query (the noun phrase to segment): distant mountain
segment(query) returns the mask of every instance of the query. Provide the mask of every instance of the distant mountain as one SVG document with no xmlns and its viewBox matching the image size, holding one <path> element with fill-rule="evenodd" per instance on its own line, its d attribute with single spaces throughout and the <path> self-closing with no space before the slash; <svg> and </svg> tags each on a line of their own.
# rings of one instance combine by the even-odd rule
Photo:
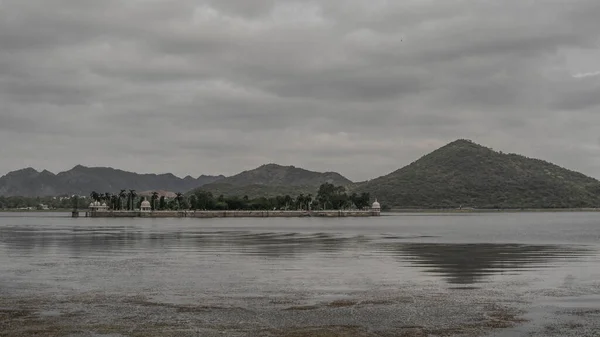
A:
<svg viewBox="0 0 600 337">
<path fill-rule="evenodd" d="M 354 183 L 336 172 L 316 172 L 292 166 L 283 166 L 275 164 L 266 164 L 252 170 L 244 171 L 236 175 L 219 180 L 214 183 L 204 185 L 200 189 L 211 192 L 215 195 L 233 195 L 254 197 L 283 195 L 288 194 L 293 195 L 297 195 L 301 193 L 309 194 L 310 193 L 315 194 L 321 184 L 328 182 L 337 185 L 349 186 Z"/>
<path fill-rule="evenodd" d="M 173 198 L 177 197 L 176 192 L 161 190 L 154 189 L 152 190 L 143 191 L 139 192 L 136 192 L 139 197 L 144 197 L 148 198 L 152 197 L 153 193 L 154 192 L 158 193 L 158 197 Z"/>
<path fill-rule="evenodd" d="M 326 182 L 336 185 L 345 185 L 352 184 L 352 182 L 338 173 L 332 172 L 315 172 L 292 166 L 283 166 L 275 164 L 266 164 L 252 170 L 244 171 L 236 175 L 220 180 L 219 184 L 228 184 L 236 186 L 258 185 L 281 186 L 318 186 Z"/>
<path fill-rule="evenodd" d="M 565 208 L 596 207 L 600 206 L 600 181 L 542 160 L 528 158 L 517 154 L 504 154 L 466 140 L 457 140 L 427 155 L 407 166 L 389 174 L 357 185 L 356 191 L 367 192 L 380 200 L 383 205 L 400 208 L 453 208 L 460 207 L 491 208 Z"/>
<path fill-rule="evenodd" d="M 0 178 L 0 195 L 7 196 L 49 196 L 78 194 L 87 196 L 92 190 L 100 193 L 109 192 L 113 193 L 122 189 L 134 189 L 139 191 L 152 190 L 179 191 L 184 192 L 224 178 L 224 176 L 201 176 L 195 179 L 189 176 L 182 179 L 171 174 L 141 174 L 105 167 L 87 167 L 79 165 L 70 170 L 56 174 L 46 171 L 39 172 L 32 168 L 28 168 L 11 172 Z"/>
</svg>

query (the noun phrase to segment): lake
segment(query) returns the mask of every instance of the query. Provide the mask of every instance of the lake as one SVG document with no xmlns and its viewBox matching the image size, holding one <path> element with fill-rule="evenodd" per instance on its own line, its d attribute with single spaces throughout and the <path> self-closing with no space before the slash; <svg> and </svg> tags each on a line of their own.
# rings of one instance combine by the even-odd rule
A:
<svg viewBox="0 0 600 337">
<path fill-rule="evenodd" d="M 411 336 L 600 336 L 600 213 L 483 213 L 461 214 L 394 214 L 370 218 L 319 218 L 133 219 L 71 218 L 61 213 L 0 213 L 0 336 Z"/>
</svg>

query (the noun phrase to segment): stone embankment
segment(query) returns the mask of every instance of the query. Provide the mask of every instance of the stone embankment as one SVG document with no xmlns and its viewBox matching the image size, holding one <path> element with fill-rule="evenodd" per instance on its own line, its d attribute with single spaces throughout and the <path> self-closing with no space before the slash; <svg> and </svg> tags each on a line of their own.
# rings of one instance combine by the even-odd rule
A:
<svg viewBox="0 0 600 337">
<path fill-rule="evenodd" d="M 133 218 L 137 217 L 146 218 L 222 218 L 247 217 L 255 218 L 278 217 L 361 217 L 380 216 L 379 210 L 335 210 L 313 211 L 233 211 L 209 211 L 197 210 L 195 211 L 152 211 L 148 212 L 140 211 L 85 211 L 85 217 L 112 218 Z M 75 218 L 75 213 L 72 214 Z"/>
</svg>

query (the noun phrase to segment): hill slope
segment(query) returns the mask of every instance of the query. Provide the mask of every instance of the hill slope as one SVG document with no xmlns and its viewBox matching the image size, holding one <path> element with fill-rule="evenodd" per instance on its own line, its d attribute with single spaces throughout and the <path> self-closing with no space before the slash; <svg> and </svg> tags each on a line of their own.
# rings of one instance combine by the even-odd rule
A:
<svg viewBox="0 0 600 337">
<path fill-rule="evenodd" d="M 0 178 L 0 195 L 7 196 L 49 196 L 78 194 L 87 196 L 92 190 L 100 193 L 109 192 L 113 193 L 121 189 L 134 189 L 139 191 L 160 189 L 171 191 L 187 191 L 223 178 L 223 176 L 201 176 L 196 179 L 189 176 L 182 179 L 171 174 L 141 174 L 104 167 L 87 167 L 79 165 L 70 170 L 56 174 L 46 171 L 39 172 L 31 168 L 11 172 Z"/>
<path fill-rule="evenodd" d="M 457 140 L 390 174 L 359 184 L 356 190 L 368 192 L 387 206 L 402 208 L 453 208 L 461 206 L 483 208 L 535 208 L 598 207 L 600 203 L 600 181 L 542 160 L 528 158 L 520 155 L 500 153 L 466 140 Z"/>
<path fill-rule="evenodd" d="M 289 194 L 292 195 L 315 193 L 320 185 L 327 182 L 337 185 L 341 185 L 348 186 L 353 184 L 352 182 L 338 173 L 332 172 L 315 172 L 292 166 L 283 166 L 275 164 L 266 164 L 252 170 L 244 171 L 238 174 L 201 187 L 202 190 L 209 191 L 215 195 L 238 196 L 248 195 L 250 197 L 272 196 Z"/>
</svg>

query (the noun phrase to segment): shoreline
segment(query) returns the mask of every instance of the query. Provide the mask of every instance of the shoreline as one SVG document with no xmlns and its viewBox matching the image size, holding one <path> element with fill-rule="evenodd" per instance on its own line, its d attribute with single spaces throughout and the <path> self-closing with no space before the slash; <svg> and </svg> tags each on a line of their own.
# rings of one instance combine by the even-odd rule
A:
<svg viewBox="0 0 600 337">
<path fill-rule="evenodd" d="M 79 217 L 83 212 L 85 217 L 98 218 L 274 218 L 290 218 L 313 217 L 371 217 L 380 215 L 379 210 L 349 210 L 351 211 L 339 210 L 307 211 L 303 210 L 293 211 L 288 210 L 284 211 L 273 210 L 251 211 L 238 210 L 230 211 L 197 210 L 193 211 L 186 210 L 182 211 L 123 211 L 90 210 L 86 211 L 72 211 L 72 217 Z"/>
<path fill-rule="evenodd" d="M 394 208 L 380 212 L 380 216 L 388 216 L 400 213 L 411 214 L 409 213 L 432 214 L 446 214 L 479 213 L 567 213 L 600 212 L 600 208 L 525 208 L 503 209 L 431 209 Z M 7 213 L 7 214 L 28 213 L 36 214 L 45 213 L 65 213 L 66 216 L 71 216 L 73 209 L 31 210 L 5 209 L 0 209 L 0 214 Z M 151 213 L 157 214 L 160 212 L 168 212 L 172 213 L 185 212 L 189 214 L 195 212 L 212 212 L 216 213 L 231 212 L 274 212 L 265 210 L 255 211 L 189 211 L 156 211 Z M 312 211 L 313 214 L 328 212 L 340 212 L 344 213 L 355 212 L 366 212 L 371 213 L 371 211 L 344 211 L 330 210 L 328 211 Z M 310 217 L 306 211 L 276 211 L 279 212 L 302 212 L 305 214 L 294 217 Z M 89 213 L 89 210 L 79 210 L 79 214 Z M 127 212 L 140 213 L 140 211 L 116 211 L 123 213 Z M 134 217 L 131 215 L 127 216 L 123 215 L 117 217 Z M 365 217 L 373 215 L 360 215 Z M 114 217 L 112 216 L 101 216 L 104 217 Z M 322 215 L 312 215 L 315 216 L 324 216 Z M 281 216 L 284 217 L 293 217 L 291 216 Z M 182 216 L 173 216 L 177 218 Z"/>
<path fill-rule="evenodd" d="M 562 212 L 600 212 L 600 208 L 524 208 L 502 209 L 411 209 L 393 208 L 382 212 L 382 213 L 540 213 L 547 212 L 545 213 Z"/>
</svg>

